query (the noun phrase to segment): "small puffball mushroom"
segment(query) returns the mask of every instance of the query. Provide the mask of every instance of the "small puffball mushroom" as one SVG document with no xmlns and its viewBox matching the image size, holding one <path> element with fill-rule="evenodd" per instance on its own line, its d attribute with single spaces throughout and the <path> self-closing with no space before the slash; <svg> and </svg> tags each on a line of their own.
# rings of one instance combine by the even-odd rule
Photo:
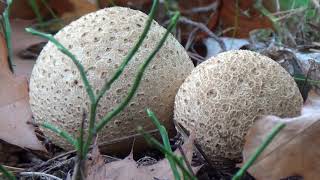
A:
<svg viewBox="0 0 320 180">
<path fill-rule="evenodd" d="M 199 144 L 211 161 L 218 158 L 227 158 L 236 161 L 241 161 L 241 155 L 244 142 L 244 136 L 253 123 L 262 115 L 276 115 L 282 117 L 291 117 L 298 116 L 302 107 L 303 102 L 302 97 L 294 80 L 278 63 L 267 57 L 251 51 L 243 50 L 237 50 L 222 53 L 208 60 L 196 67 L 181 86 L 176 96 L 175 102 L 174 119 L 183 126 L 186 130 L 195 132 L 196 139 Z"/>
<path fill-rule="evenodd" d="M 71 51 L 84 66 L 87 76 L 97 95 L 104 84 L 114 73 L 130 50 L 138 40 L 141 35 L 148 16 L 140 11 L 119 7 L 112 7 L 88 14 L 73 22 L 59 31 L 55 36 L 58 41 Z M 167 128 L 173 129 L 173 110 L 175 94 L 184 80 L 191 72 L 194 67 L 185 50 L 173 36 L 170 34 L 164 45 L 149 65 L 144 75 L 138 90 L 129 105 L 106 126 L 99 135 L 99 142 L 108 142 L 137 133 L 136 128 L 140 125 L 146 130 L 156 129 L 148 117 L 145 111 L 147 107 L 153 110 L 157 116 Z M 40 54 L 32 72 L 30 83 L 30 102 L 34 117 L 36 122 L 48 122 L 68 132 L 77 138 L 84 108 L 88 114 L 90 102 L 77 69 L 71 60 L 57 49 L 52 43 L 48 43 Z M 97 108 L 97 121 L 100 121 L 103 116 L 117 106 L 126 96 L 140 66 L 156 46 L 166 30 L 154 21 L 146 38 L 139 50 L 127 66 L 123 73 L 101 100 Z M 44 133 L 57 145 L 68 150 L 72 148 L 65 140 L 49 130 L 43 128 Z M 85 126 L 88 126 L 87 119 Z"/>
</svg>

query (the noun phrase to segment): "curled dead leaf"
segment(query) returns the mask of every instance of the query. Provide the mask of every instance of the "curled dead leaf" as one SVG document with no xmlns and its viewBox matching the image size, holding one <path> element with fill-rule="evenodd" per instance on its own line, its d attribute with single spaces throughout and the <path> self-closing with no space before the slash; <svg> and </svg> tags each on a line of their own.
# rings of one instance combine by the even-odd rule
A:
<svg viewBox="0 0 320 180">
<path fill-rule="evenodd" d="M 320 155 L 319 151 L 320 145 L 320 141 L 319 137 L 320 131 L 320 118 L 319 103 L 320 105 L 319 97 L 309 96 L 314 98 L 310 99 L 308 104 L 303 108 L 301 117 L 289 118 L 284 119 L 273 116 L 268 116 L 261 119 L 250 129 L 247 135 L 243 153 L 244 161 L 245 163 L 266 137 L 273 127 L 277 125 L 280 122 L 285 122 L 286 126 L 275 138 L 259 157 L 255 163 L 250 167 L 249 171 L 257 180 L 272 179 L 279 179 L 291 176 L 301 176 L 306 180 L 310 180 L 317 179 L 320 171 L 320 161 L 319 163 Z"/>
<path fill-rule="evenodd" d="M 155 164 L 147 166 L 140 165 L 133 159 L 133 155 L 132 153 L 124 159 L 119 161 L 116 161 L 105 164 L 103 156 L 99 152 L 98 148 L 96 146 L 92 152 L 91 160 L 87 160 L 85 167 L 87 170 L 86 174 L 88 180 L 125 180 L 129 179 L 134 180 L 139 180 L 162 179 L 174 179 L 170 165 L 168 160 L 164 159 L 160 161 Z M 192 157 L 193 151 L 193 143 L 194 139 L 191 136 L 182 147 L 184 153 L 189 164 L 191 164 Z M 196 173 L 201 167 L 193 167 L 193 171 Z M 176 149 L 175 154 L 180 156 L 182 154 Z"/>
<path fill-rule="evenodd" d="M 45 148 L 41 144 L 37 138 L 34 131 L 34 127 L 26 123 L 32 119 L 32 114 L 31 110 L 29 106 L 28 85 L 27 79 L 23 77 L 17 77 L 12 74 L 9 69 L 7 61 L 7 56 L 6 45 L 2 35 L 0 38 L 0 85 L 1 83 L 0 90 L 0 139 L 12 144 L 25 148 L 45 151 Z"/>
</svg>

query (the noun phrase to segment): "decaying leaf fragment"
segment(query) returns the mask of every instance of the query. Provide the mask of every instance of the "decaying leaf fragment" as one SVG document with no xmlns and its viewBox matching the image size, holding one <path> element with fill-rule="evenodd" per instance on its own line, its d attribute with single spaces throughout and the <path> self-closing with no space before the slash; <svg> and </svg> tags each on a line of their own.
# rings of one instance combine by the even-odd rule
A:
<svg viewBox="0 0 320 180">
<path fill-rule="evenodd" d="M 105 164 L 104 159 L 99 152 L 97 147 L 95 147 L 92 152 L 92 158 L 86 162 L 87 173 L 87 180 L 129 180 L 127 179 L 136 180 L 140 180 L 163 179 L 174 179 L 168 160 L 164 159 L 160 161 L 155 164 L 148 166 L 139 166 L 137 162 L 133 159 L 133 155 L 132 153 L 124 159 L 119 161 L 115 161 L 110 163 Z M 190 165 L 191 164 L 193 149 L 193 139 L 192 137 L 181 147 Z M 178 149 L 175 152 L 176 155 L 180 156 L 181 154 Z M 192 169 L 195 172 L 199 170 L 199 166 Z"/>
<path fill-rule="evenodd" d="M 44 148 L 38 140 L 35 134 L 33 126 L 27 124 L 27 121 L 30 121 L 32 117 L 32 113 L 29 105 L 28 86 L 27 79 L 23 77 L 17 77 L 13 75 L 10 71 L 8 67 L 7 58 L 7 54 L 5 42 L 3 36 L 0 35 L 0 139 L 12 144 L 19 146 L 23 148 L 27 148 L 37 150 L 45 150 Z"/>
<path fill-rule="evenodd" d="M 244 162 L 252 155 L 257 147 L 261 144 L 273 127 L 280 122 L 286 122 L 286 126 L 275 138 L 249 170 L 249 171 L 257 180 L 272 179 L 280 179 L 292 176 L 301 176 L 306 180 L 318 179 L 320 168 L 320 140 L 319 136 L 320 132 L 320 114 L 319 107 L 320 103 L 319 98 L 312 96 L 308 96 L 312 97 L 307 105 L 303 108 L 301 116 L 294 118 L 283 119 L 273 116 L 267 116 L 258 121 L 249 131 L 247 135 L 243 154 Z"/>
</svg>

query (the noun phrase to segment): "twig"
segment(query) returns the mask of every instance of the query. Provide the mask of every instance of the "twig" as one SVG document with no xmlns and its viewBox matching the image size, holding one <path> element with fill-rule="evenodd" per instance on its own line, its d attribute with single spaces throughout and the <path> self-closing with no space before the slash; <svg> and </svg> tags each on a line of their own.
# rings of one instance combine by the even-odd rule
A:
<svg viewBox="0 0 320 180">
<path fill-rule="evenodd" d="M 197 64 L 199 64 L 204 61 L 205 61 L 205 58 L 204 58 L 198 54 L 190 51 L 188 51 L 188 54 L 190 57 L 198 62 Z"/>
<path fill-rule="evenodd" d="M 73 150 L 59 155 L 35 167 L 30 168 L 29 171 L 38 171 L 42 167 L 46 166 L 51 163 L 61 158 L 77 152 L 77 150 Z M 110 141 L 106 142 L 99 143 L 98 145 L 99 147 L 108 145 L 123 141 L 124 140 L 138 137 L 143 136 L 139 133 L 136 134 L 124 137 Z M 154 130 L 146 131 L 147 133 L 152 134 L 158 132 L 158 130 L 156 129 Z M 104 155 L 107 156 L 109 158 L 111 158 L 119 160 L 119 159 L 110 156 Z M 94 146 L 92 145 L 89 147 L 91 148 Z"/>
<path fill-rule="evenodd" d="M 129 139 L 136 139 L 138 137 L 144 136 L 139 133 L 138 133 L 133 135 L 127 136 L 113 140 L 105 142 L 100 143 L 99 146 L 104 146 L 112 144 L 123 141 Z M 151 134 L 155 133 L 159 131 L 158 129 L 153 129 L 155 130 L 145 131 L 150 134 Z M 92 145 L 91 148 L 93 147 Z"/>
<path fill-rule="evenodd" d="M 8 178 L 10 180 L 16 180 L 15 176 L 0 164 L 0 173 L 3 173 L 4 177 Z"/>
<path fill-rule="evenodd" d="M 190 47 L 194 39 L 195 34 L 196 34 L 199 29 L 198 27 L 197 27 L 193 29 L 190 33 L 188 37 L 188 38 L 187 42 L 185 46 L 185 50 L 188 50 Z"/>
<path fill-rule="evenodd" d="M 80 174 L 81 168 L 82 160 L 81 160 L 78 158 L 76 158 L 74 169 L 72 177 L 72 180 L 78 180 L 82 179 L 81 176 L 81 172 Z"/>
<path fill-rule="evenodd" d="M 39 172 L 21 172 L 20 175 L 23 176 L 29 176 L 33 177 L 35 176 L 46 177 L 50 178 L 54 180 L 62 180 L 62 179 L 52 175 Z"/>
<path fill-rule="evenodd" d="M 11 171 L 12 172 L 16 172 L 25 171 L 25 169 L 23 168 L 14 167 L 3 165 L 3 167 Z"/>
<path fill-rule="evenodd" d="M 294 16 L 294 15 L 302 12 L 306 10 L 308 8 L 302 7 L 300 8 L 293 9 L 286 11 L 284 11 L 273 14 L 275 16 L 280 16 L 278 17 L 277 17 L 277 21 L 283 21 L 281 20 L 289 18 L 293 16 Z"/>
<path fill-rule="evenodd" d="M 179 20 L 179 22 L 190 25 L 198 27 L 199 29 L 207 33 L 209 36 L 210 37 L 217 41 L 220 46 L 222 50 L 222 51 L 226 51 L 226 46 L 222 40 L 208 28 L 205 24 L 198 22 L 196 22 L 187 18 L 182 16 Z"/>
<path fill-rule="evenodd" d="M 190 14 L 195 13 L 199 13 L 212 11 L 216 11 L 216 10 L 220 3 L 220 0 L 216 0 L 218 1 L 215 1 L 209 5 L 207 6 L 193 8 L 189 10 L 182 11 L 182 13 Z"/>
<path fill-rule="evenodd" d="M 33 167 L 27 170 L 32 171 L 36 171 L 42 168 L 43 167 L 48 165 L 56 160 L 71 154 L 75 153 L 77 150 L 71 150 L 73 151 L 69 151 L 65 153 L 59 155 L 55 157 L 50 159 L 43 163 L 37 166 Z"/>
<path fill-rule="evenodd" d="M 187 166 L 192 175 L 195 176 L 195 173 L 194 173 L 190 163 L 189 162 L 187 158 L 185 153 L 184 152 L 183 148 L 179 145 L 178 148 L 185 162 L 185 163 Z"/>
<path fill-rule="evenodd" d="M 63 162 L 58 162 L 54 165 L 50 165 L 52 166 L 47 169 L 41 172 L 45 173 L 48 173 L 52 171 L 60 168 L 61 167 L 66 165 L 67 164 L 72 163 L 70 162 L 74 161 L 75 157 L 72 157 L 72 158 L 64 160 Z"/>
</svg>

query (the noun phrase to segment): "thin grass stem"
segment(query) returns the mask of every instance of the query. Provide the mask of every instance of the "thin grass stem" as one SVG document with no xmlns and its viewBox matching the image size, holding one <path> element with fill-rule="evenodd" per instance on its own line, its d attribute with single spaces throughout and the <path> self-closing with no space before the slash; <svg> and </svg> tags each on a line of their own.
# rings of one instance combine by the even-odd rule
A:
<svg viewBox="0 0 320 180">
<path fill-rule="evenodd" d="M 142 128 L 143 127 L 138 127 L 138 132 L 140 132 L 144 137 L 149 144 L 153 145 L 163 153 L 166 155 L 170 156 L 182 171 L 184 173 L 185 173 L 188 178 L 188 179 L 192 180 L 196 180 L 196 176 L 195 178 L 188 170 L 185 166 L 184 163 L 183 159 L 178 157 L 172 152 L 169 151 L 154 138 L 149 134 L 146 133 Z"/>
<path fill-rule="evenodd" d="M 3 165 L 0 164 L 0 171 L 3 175 L 5 177 L 9 180 L 16 180 L 15 176 L 10 172 L 7 170 L 6 169 Z"/>
<path fill-rule="evenodd" d="M 162 138 L 163 143 L 165 148 L 169 151 L 172 152 L 172 151 L 169 140 L 168 134 L 164 126 L 160 124 L 160 123 L 155 114 L 149 109 L 146 110 L 149 117 L 153 123 L 157 128 L 159 131 Z M 168 160 L 172 170 L 175 178 L 176 180 L 180 180 L 180 176 L 175 163 L 174 161 L 170 156 L 166 155 L 166 157 Z"/>
<path fill-rule="evenodd" d="M 99 132 L 111 119 L 122 111 L 128 104 L 133 97 L 138 88 L 139 85 L 142 79 L 144 73 L 147 67 L 153 58 L 161 48 L 171 31 L 175 26 L 177 22 L 180 15 L 180 14 L 181 13 L 177 12 L 172 19 L 170 24 L 166 32 L 156 47 L 146 60 L 140 67 L 134 81 L 134 83 L 126 97 L 114 110 L 110 112 L 105 116 L 102 119 L 97 125 L 96 130 L 96 132 Z"/>
<path fill-rule="evenodd" d="M 267 147 L 279 132 L 285 127 L 285 123 L 280 123 L 274 127 L 271 131 L 271 132 L 258 148 L 257 148 L 255 152 L 243 166 L 236 174 L 232 179 L 233 180 L 241 180 L 241 178 L 245 173 L 253 164 L 266 147 Z"/>
<path fill-rule="evenodd" d="M 86 76 L 85 70 L 83 66 L 73 54 L 68 50 L 59 42 L 50 34 L 45 33 L 35 30 L 31 28 L 26 28 L 25 30 L 30 33 L 32 34 L 46 39 L 53 43 L 58 49 L 60 51 L 64 54 L 68 56 L 73 62 L 76 66 L 78 70 L 80 73 L 81 78 L 83 82 L 87 93 L 90 99 L 91 103 L 93 103 L 97 100 L 96 99 L 93 89 L 88 80 Z"/>
<path fill-rule="evenodd" d="M 8 60 L 9 68 L 13 74 L 14 70 L 13 65 L 14 67 L 13 60 L 13 52 L 12 43 L 11 32 L 12 32 L 9 18 L 10 14 L 10 9 L 13 1 L 11 0 L 7 0 L 7 6 L 4 12 L 3 13 L 4 28 L 5 34 L 5 38 L 8 50 L 8 54 L 9 58 Z"/>
<path fill-rule="evenodd" d="M 153 3 L 152 7 L 150 12 L 146 23 L 143 31 L 139 39 L 134 46 L 129 52 L 116 72 L 110 79 L 110 80 L 106 82 L 100 92 L 97 96 L 97 103 L 102 98 L 106 91 L 110 89 L 112 84 L 117 80 L 122 73 L 129 62 L 133 57 L 139 49 L 142 44 L 148 33 L 155 15 L 155 13 L 159 3 L 159 0 L 154 0 Z"/>
<path fill-rule="evenodd" d="M 84 150 L 83 153 L 86 154 L 92 141 L 94 135 L 98 132 L 95 128 L 96 120 L 96 108 L 99 103 L 100 99 L 103 97 L 107 90 L 108 90 L 112 87 L 111 86 L 120 76 L 129 62 L 138 50 L 141 45 L 146 37 L 148 32 L 150 28 L 159 2 L 158 0 L 154 0 L 153 3 L 149 16 L 144 29 L 141 36 L 138 41 L 134 46 L 129 52 L 118 69 L 117 70 L 115 74 L 105 83 L 97 96 L 95 103 L 91 105 L 90 112 L 89 126 L 89 130 L 87 140 L 84 146 Z"/>
<path fill-rule="evenodd" d="M 69 143 L 73 145 L 77 150 L 79 149 L 78 144 L 78 142 L 71 136 L 73 135 L 71 135 L 65 131 L 62 130 L 57 127 L 54 126 L 48 123 L 43 123 L 39 125 L 41 125 L 41 126 L 54 132 L 63 138 Z"/>
<path fill-rule="evenodd" d="M 38 22 L 41 24 L 43 23 L 43 18 L 41 14 L 37 3 L 36 0 L 28 0 L 28 2 L 32 10 L 36 16 Z"/>
</svg>

